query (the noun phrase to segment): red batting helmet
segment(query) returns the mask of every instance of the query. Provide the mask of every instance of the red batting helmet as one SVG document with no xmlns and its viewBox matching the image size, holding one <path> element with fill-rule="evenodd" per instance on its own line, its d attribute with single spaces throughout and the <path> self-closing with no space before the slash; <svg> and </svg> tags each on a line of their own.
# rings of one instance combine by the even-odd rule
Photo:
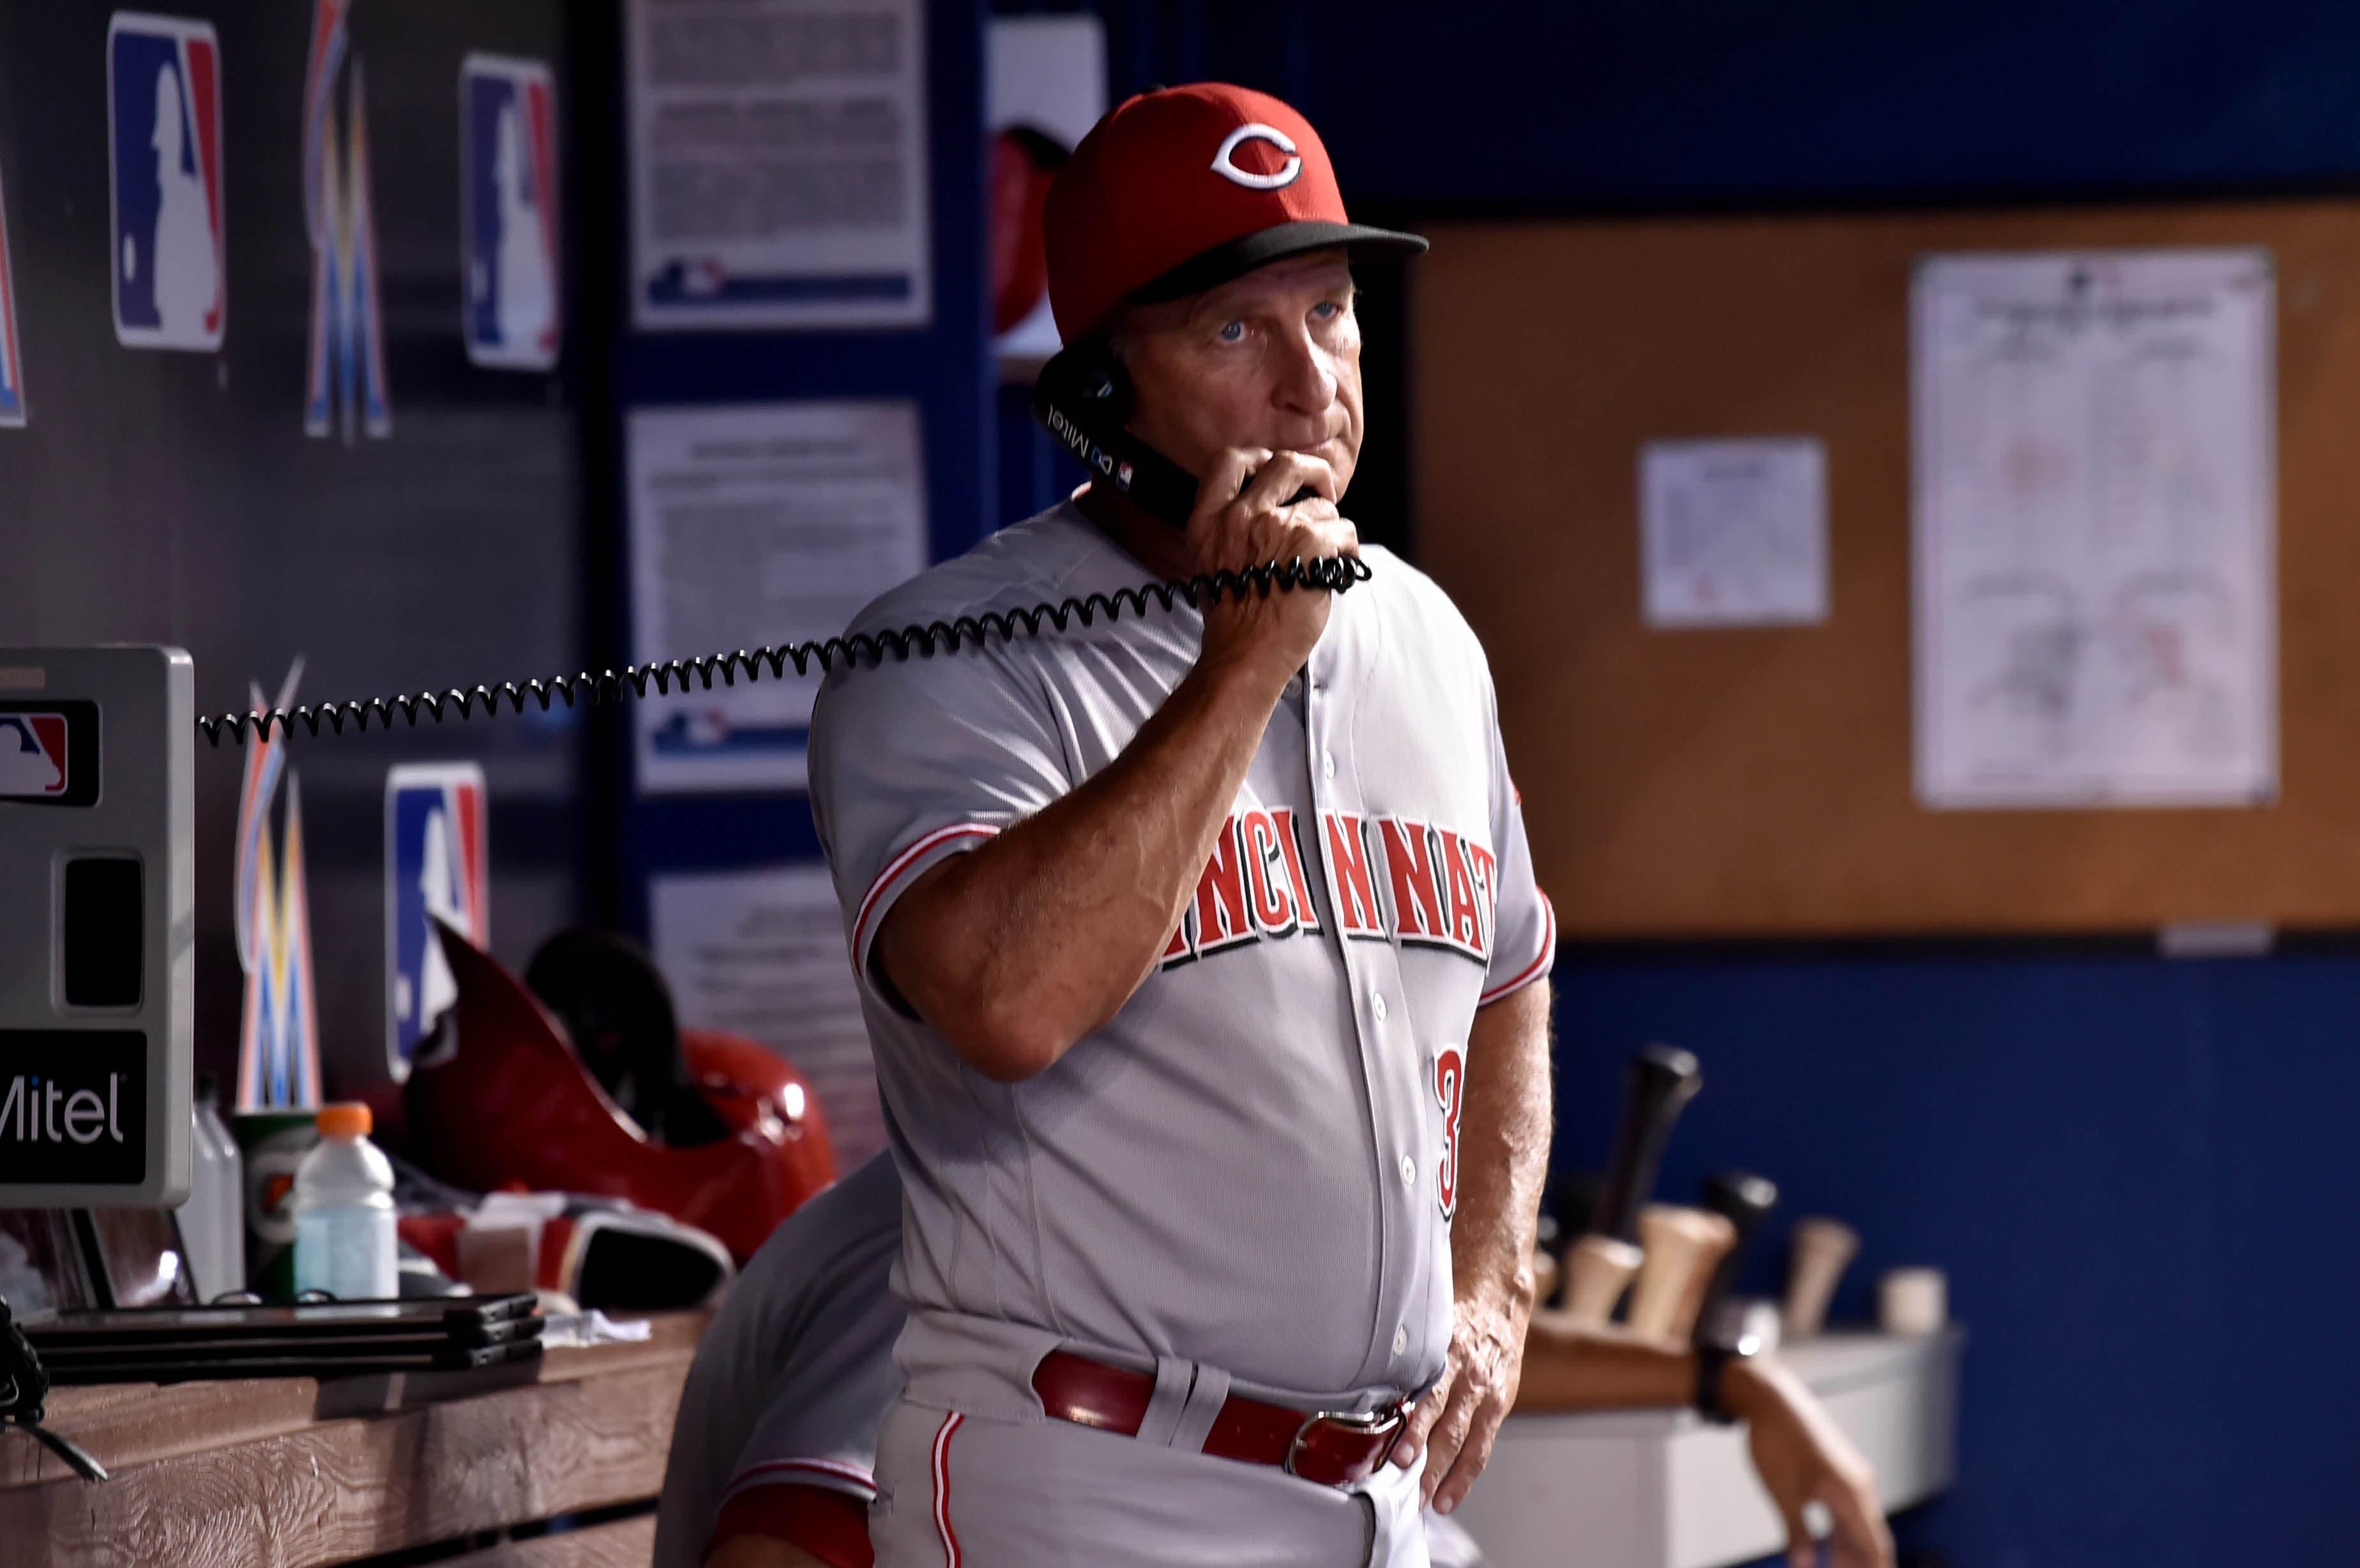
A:
<svg viewBox="0 0 2360 1568">
<path fill-rule="evenodd" d="M 799 1074 L 781 1059 L 751 1041 L 716 1032 L 682 1029 L 681 1045 L 687 1071 L 727 1131 L 717 1140 L 673 1148 L 650 1138 L 609 1097 L 571 1049 L 557 1022 L 533 994 L 493 959 L 437 921 L 436 930 L 456 985 L 449 1045 L 415 1063 L 406 1087 L 409 1149 L 436 1178 L 486 1192 L 508 1187 L 619 1196 L 711 1233 L 742 1262 L 784 1217 L 835 1178 L 835 1162 L 823 1116 Z"/>
</svg>

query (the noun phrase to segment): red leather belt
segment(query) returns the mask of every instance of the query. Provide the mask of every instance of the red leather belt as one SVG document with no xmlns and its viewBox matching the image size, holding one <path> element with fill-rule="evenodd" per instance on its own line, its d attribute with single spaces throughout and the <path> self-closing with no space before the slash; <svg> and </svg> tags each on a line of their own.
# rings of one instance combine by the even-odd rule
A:
<svg viewBox="0 0 2360 1568">
<path fill-rule="evenodd" d="M 1233 1395 L 1225 1400 L 1204 1441 L 1201 1452 L 1217 1457 L 1278 1467 L 1290 1475 L 1333 1487 L 1356 1485 L 1375 1472 L 1405 1422 L 1400 1401 L 1365 1414 L 1302 1410 Z M 1154 1377 L 1054 1350 L 1037 1367 L 1031 1380 L 1049 1416 L 1131 1437 L 1139 1433 L 1154 1390 Z"/>
</svg>

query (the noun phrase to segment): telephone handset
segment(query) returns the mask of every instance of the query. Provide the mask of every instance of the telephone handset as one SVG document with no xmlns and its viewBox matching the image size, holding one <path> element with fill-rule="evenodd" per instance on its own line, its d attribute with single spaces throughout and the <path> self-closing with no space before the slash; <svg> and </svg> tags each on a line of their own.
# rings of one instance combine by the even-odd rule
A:
<svg viewBox="0 0 2360 1568">
<path fill-rule="evenodd" d="M 1124 429 L 1131 410 L 1131 387 L 1125 370 L 1102 345 L 1092 343 L 1064 349 L 1050 360 L 1037 377 L 1032 402 L 1032 415 L 1083 464 L 1093 485 L 1105 484 L 1131 496 L 1147 513 L 1175 529 L 1185 528 L 1199 489 L 1197 479 Z"/>
<path fill-rule="evenodd" d="M 198 728 L 211 746 L 231 734 L 241 745 L 301 725 L 307 736 L 391 727 L 397 716 L 413 728 L 423 716 L 435 722 L 523 710 L 529 699 L 546 713 L 554 702 L 594 704 L 691 688 L 784 677 L 791 663 L 796 674 L 934 654 L 1041 632 L 1044 622 L 1058 631 L 1129 613 L 1143 616 L 1151 601 L 1168 610 L 1180 599 L 1198 609 L 1223 597 L 1316 588 L 1341 593 L 1370 576 L 1370 568 L 1356 557 L 1335 557 L 1220 571 L 1011 609 L 896 628 L 626 666 L 623 670 L 377 698 L 198 718 Z M 1149 513 L 1176 528 L 1185 527 L 1199 488 L 1194 476 L 1126 430 L 1131 386 L 1120 364 L 1094 343 L 1062 351 L 1040 373 L 1032 403 L 1033 415 L 1101 481 L 1131 495 Z M 1289 499 L 1292 506 L 1315 495 L 1307 486 Z"/>
<path fill-rule="evenodd" d="M 1199 482 L 1180 466 L 1128 431 L 1131 393 L 1126 372 L 1101 343 L 1087 343 L 1065 349 L 1051 359 L 1037 377 L 1032 406 L 1033 416 L 1081 462 L 1095 484 L 1105 483 L 1131 496 L 1143 510 L 1176 529 L 1185 528 L 1198 495 Z M 1307 485 L 1289 498 L 1289 506 L 1317 495 Z"/>
</svg>

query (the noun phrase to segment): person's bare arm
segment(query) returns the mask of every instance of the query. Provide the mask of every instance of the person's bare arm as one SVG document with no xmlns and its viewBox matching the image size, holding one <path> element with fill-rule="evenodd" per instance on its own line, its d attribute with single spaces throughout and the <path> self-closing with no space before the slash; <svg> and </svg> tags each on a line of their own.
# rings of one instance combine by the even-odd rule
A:
<svg viewBox="0 0 2360 1568">
<path fill-rule="evenodd" d="M 1075 789 L 978 848 L 932 866 L 894 902 L 874 941 L 880 971 L 913 1010 L 978 1071 L 999 1081 L 1022 1081 L 1047 1068 L 1081 1036 L 1107 1022 L 1153 968 L 1180 919 L 1241 785 L 1285 681 L 1304 663 L 1324 627 L 1331 595 L 1313 589 L 1225 601 L 1208 609 L 1200 660 L 1114 762 Z M 1232 448 L 1205 478 L 1203 495 L 1237 499 L 1201 502 L 1188 538 L 1205 569 L 1357 553 L 1357 538 L 1334 507 L 1335 474 L 1325 462 L 1299 454 Z M 1281 503 L 1307 484 L 1319 496 L 1292 506 Z"/>
<path fill-rule="evenodd" d="M 703 1568 L 828 1568 L 826 1563 L 803 1549 L 771 1537 L 744 1533 L 733 1535 L 716 1544 L 704 1559 Z"/>
<path fill-rule="evenodd" d="M 1567 1313 L 1546 1310 L 1535 1312 L 1528 1326 L 1524 1368 L 1517 1407 L 1524 1410 L 1557 1412 L 1686 1406 L 1696 1393 L 1697 1360 L 1693 1352 L 1616 1325 L 1598 1327 L 1577 1325 Z"/>
<path fill-rule="evenodd" d="M 1442 1381 L 1421 1397 L 1393 1457 L 1406 1467 L 1425 1450 L 1424 1497 L 1445 1514 L 1455 1508 L 1487 1463 L 1502 1420 L 1516 1401 L 1526 1331 L 1535 1290 L 1532 1262 L 1537 1214 L 1551 1142 L 1550 985 L 1545 978 L 1477 1010 L 1467 1044 L 1452 1247 L 1456 1307 L 1453 1336 Z"/>
<path fill-rule="evenodd" d="M 1814 1395 L 1773 1356 L 1735 1360 L 1724 1370 L 1723 1401 L 1744 1422 L 1755 1472 L 1785 1522 L 1794 1568 L 1808 1568 L 1818 1558 L 1803 1510 L 1813 1500 L 1829 1509 L 1833 1568 L 1891 1568 L 1894 1550 L 1870 1465 L 1834 1424 Z M 1686 1406 L 1695 1397 L 1698 1373 L 1695 1353 L 1617 1328 L 1579 1327 L 1558 1313 L 1536 1313 L 1528 1330 L 1517 1409 L 1526 1411 L 1560 1412 Z"/>
</svg>

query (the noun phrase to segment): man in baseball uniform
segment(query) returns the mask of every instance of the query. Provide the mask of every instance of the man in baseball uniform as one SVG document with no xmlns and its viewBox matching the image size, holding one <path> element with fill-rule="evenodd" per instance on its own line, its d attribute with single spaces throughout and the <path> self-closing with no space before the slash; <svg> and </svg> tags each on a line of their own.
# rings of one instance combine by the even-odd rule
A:
<svg viewBox="0 0 2360 1568">
<path fill-rule="evenodd" d="M 678 1410 L 658 1515 L 654 1568 L 869 1568 L 874 1560 L 868 1531 L 878 1429 L 899 1382 L 890 1353 L 905 1318 L 888 1279 L 901 1244 L 901 1187 L 890 1157 L 880 1153 L 783 1222 L 738 1277 L 701 1343 Z M 1426 1519 L 1440 1568 L 1480 1568 L 1480 1552 L 1449 1520 Z"/>
<path fill-rule="evenodd" d="M 1098 485 L 879 599 L 854 624 L 869 632 L 1277 561 L 1362 554 L 1372 574 L 1348 593 L 1284 591 L 836 672 L 822 688 L 812 724 L 812 807 L 840 897 L 904 1194 L 902 1393 L 880 1429 L 872 1532 L 880 1564 L 1422 1564 L 1421 1492 L 1447 1514 L 1479 1474 L 1515 1389 L 1533 1290 L 1530 1251 L 1548 1138 L 1548 986 L 1554 923 L 1534 877 L 1481 647 L 1443 593 L 1404 561 L 1359 543 L 1338 507 L 1364 436 L 1351 258 L 1424 242 L 1349 223 L 1319 138 L 1297 113 L 1265 94 L 1207 83 L 1135 96 L 1106 116 L 1057 176 L 1046 209 L 1052 303 L 1065 342 L 1104 341 L 1132 384 L 1130 431 L 1201 481 L 1183 531 Z"/>
<path fill-rule="evenodd" d="M 784 1221 L 740 1274 L 704 1336 L 682 1397 L 658 1516 L 654 1568 L 869 1568 L 874 1559 L 868 1531 L 878 1428 L 898 1386 L 890 1353 L 905 1316 L 888 1282 L 901 1243 L 901 1187 L 890 1157 L 880 1154 Z M 1788 1526 L 1797 1568 L 1813 1562 L 1804 1506 L 1823 1501 L 1833 1520 L 1837 1568 L 1890 1568 L 1891 1550 L 1867 1467 L 1801 1384 L 1766 1357 L 1733 1367 L 1729 1402 L 1746 1418 L 1757 1473 Z M 1695 1376 L 1692 1356 L 1622 1334 L 1535 1323 L 1527 1344 L 1524 1404 L 1554 1411 L 1685 1403 Z M 1424 1522 L 1434 1568 L 1481 1568 L 1480 1552 L 1456 1524 L 1427 1510 Z"/>
<path fill-rule="evenodd" d="M 804 1203 L 772 1232 L 737 1278 L 703 1338 L 683 1393 L 658 1511 L 654 1568 L 865 1568 L 871 1561 L 867 1525 L 878 1426 L 900 1383 L 890 1351 L 904 1320 L 887 1277 L 901 1247 L 901 1188 L 890 1159 L 880 1154 Z"/>
</svg>

